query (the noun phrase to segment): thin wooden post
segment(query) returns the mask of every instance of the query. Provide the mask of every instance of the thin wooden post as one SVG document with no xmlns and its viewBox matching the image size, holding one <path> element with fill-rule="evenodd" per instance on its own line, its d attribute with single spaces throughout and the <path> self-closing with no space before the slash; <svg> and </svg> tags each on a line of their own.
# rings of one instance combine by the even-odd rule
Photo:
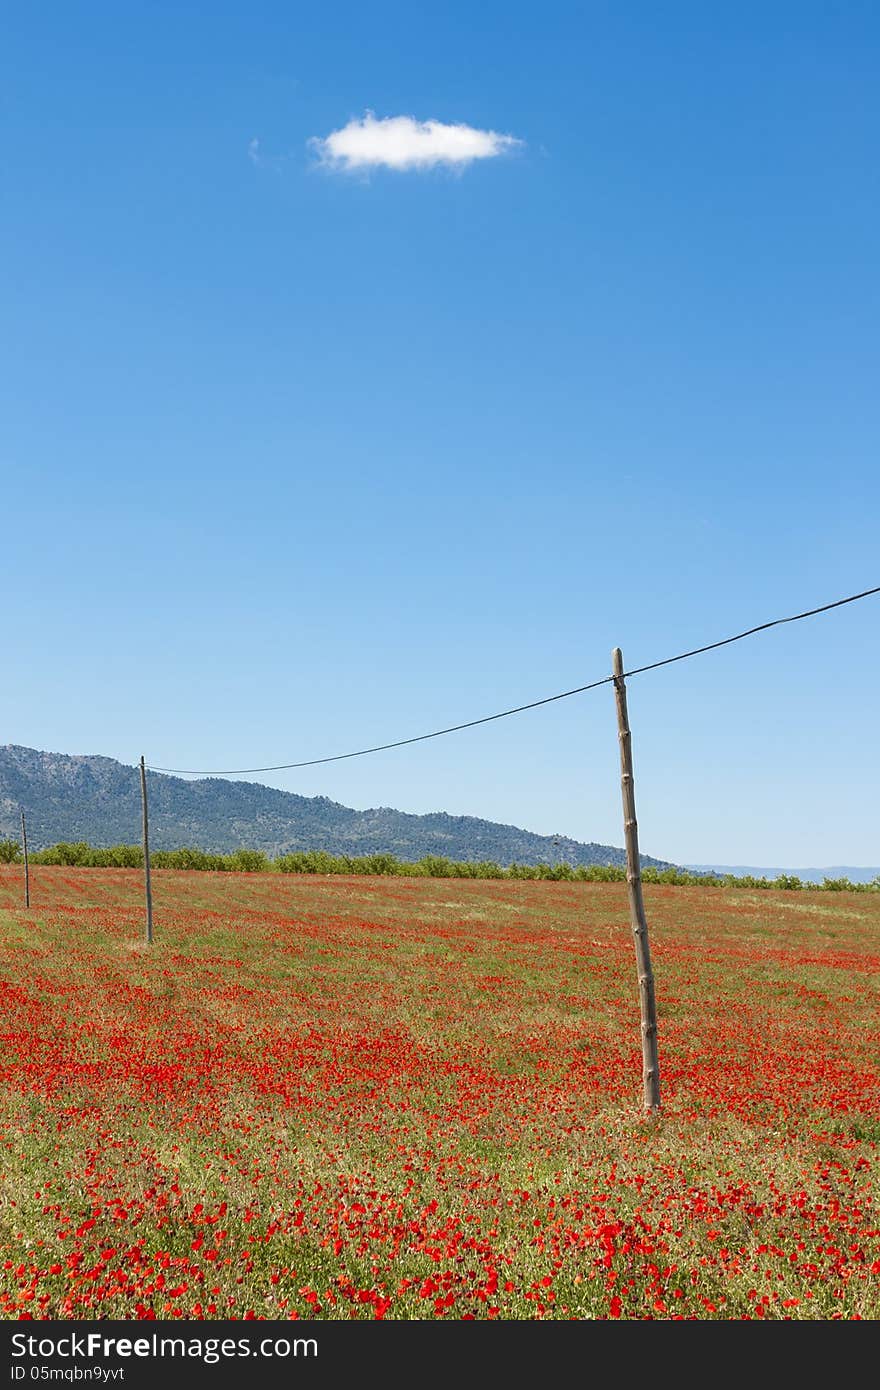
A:
<svg viewBox="0 0 880 1390">
<path fill-rule="evenodd" d="M 25 814 L 23 808 L 21 811 L 21 832 L 24 862 L 25 880 L 25 907 L 30 908 L 29 875 L 29 862 Z"/>
<path fill-rule="evenodd" d="M 145 763 L 143 754 L 140 759 L 140 776 L 142 803 L 142 830 L 144 865 L 146 916 L 146 943 L 151 946 L 153 938 L 152 899 L 151 888 L 148 819 L 148 806 Z"/>
<path fill-rule="evenodd" d="M 647 922 L 643 900 L 635 804 L 631 733 L 629 726 L 622 651 L 617 647 L 613 652 L 613 672 L 619 737 L 628 889 L 632 930 L 635 948 L 640 1003 L 644 1104 L 645 1110 L 652 1113 L 660 1109 L 660 1082 L 657 1037 L 657 1021 L 654 979 L 651 961 Z"/>
</svg>

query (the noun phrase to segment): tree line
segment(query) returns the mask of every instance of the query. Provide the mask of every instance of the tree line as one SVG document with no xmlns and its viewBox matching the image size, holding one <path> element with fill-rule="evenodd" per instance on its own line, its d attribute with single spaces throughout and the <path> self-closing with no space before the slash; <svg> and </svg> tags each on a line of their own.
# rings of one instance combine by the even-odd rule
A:
<svg viewBox="0 0 880 1390">
<path fill-rule="evenodd" d="M 437 855 L 427 855 L 416 861 L 402 860 L 387 852 L 360 856 L 336 855 L 320 850 L 299 851 L 270 858 L 265 852 L 243 848 L 228 854 L 213 853 L 195 847 L 151 852 L 151 866 L 156 869 L 318 875 L 347 875 L 587 882 L 625 882 L 626 868 L 613 865 L 572 866 L 567 863 L 501 866 L 493 861 L 458 861 Z M 643 883 L 679 886 L 723 886 L 781 890 L 870 891 L 880 890 L 880 875 L 869 883 L 855 883 L 846 878 L 826 879 L 817 884 L 786 873 L 771 879 L 749 875 L 698 873 L 676 868 L 659 869 L 647 866 L 640 871 Z M 29 853 L 30 864 L 94 868 L 143 868 L 143 848 L 128 844 L 99 849 L 81 841 L 72 843 L 64 842 Z M 0 840 L 0 864 L 22 863 L 22 848 L 15 839 Z"/>
</svg>

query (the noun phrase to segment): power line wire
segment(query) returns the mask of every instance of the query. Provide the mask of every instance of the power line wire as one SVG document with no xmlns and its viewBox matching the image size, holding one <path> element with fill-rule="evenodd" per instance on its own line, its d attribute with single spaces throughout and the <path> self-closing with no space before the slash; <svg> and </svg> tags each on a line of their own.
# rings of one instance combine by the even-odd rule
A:
<svg viewBox="0 0 880 1390">
<path fill-rule="evenodd" d="M 480 718 L 468 721 L 420 735 L 342 754 L 279 765 L 217 771 L 171 768 L 148 764 L 150 770 L 165 773 L 204 776 L 227 776 L 296 769 L 359 757 L 428 740 L 504 718 L 585 692 L 613 682 L 614 676 L 608 676 L 582 686 Z M 798 614 L 765 622 L 735 635 L 659 661 L 623 672 L 624 678 L 647 672 L 730 644 L 771 628 L 805 619 L 880 593 L 880 586 L 870 589 Z"/>
<path fill-rule="evenodd" d="M 636 675 L 724 646 L 773 627 L 801 620 L 856 601 L 865 597 L 880 593 L 880 586 L 795 615 L 766 622 L 736 635 L 678 655 L 641 667 L 625 672 L 624 676 Z"/>
</svg>

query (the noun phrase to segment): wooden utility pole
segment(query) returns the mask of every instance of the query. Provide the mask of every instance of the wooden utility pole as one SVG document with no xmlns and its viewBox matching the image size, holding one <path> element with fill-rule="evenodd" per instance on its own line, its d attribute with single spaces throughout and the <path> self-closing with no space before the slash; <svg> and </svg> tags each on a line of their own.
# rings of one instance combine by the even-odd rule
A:
<svg viewBox="0 0 880 1390">
<path fill-rule="evenodd" d="M 28 909 L 30 905 L 29 880 L 29 866 L 27 837 L 25 815 L 23 809 L 21 811 L 21 832 L 24 862 L 25 880 L 25 905 Z"/>
<path fill-rule="evenodd" d="M 622 654 L 620 648 L 613 650 L 613 671 L 620 750 L 621 774 L 629 903 L 636 958 L 640 1004 L 643 1071 L 644 1109 L 652 1114 L 660 1109 L 660 1081 L 658 1056 L 655 990 L 642 889 L 635 804 L 631 733 L 629 726 Z"/>
<path fill-rule="evenodd" d="M 146 916 L 146 943 L 151 946 L 153 939 L 152 903 L 150 869 L 147 790 L 145 762 L 143 754 L 140 759 L 140 776 L 142 803 L 142 830 L 144 865 Z"/>
</svg>

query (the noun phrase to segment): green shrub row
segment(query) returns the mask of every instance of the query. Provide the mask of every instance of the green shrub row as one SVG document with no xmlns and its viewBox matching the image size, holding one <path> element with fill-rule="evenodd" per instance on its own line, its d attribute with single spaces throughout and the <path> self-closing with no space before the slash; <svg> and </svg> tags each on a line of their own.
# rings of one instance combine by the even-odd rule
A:
<svg viewBox="0 0 880 1390">
<path fill-rule="evenodd" d="M 318 850 L 290 853 L 271 859 L 261 851 L 241 849 L 229 854 L 214 854 L 194 847 L 174 850 L 158 850 L 151 852 L 151 866 L 161 869 L 325 875 L 391 875 L 416 877 L 594 882 L 624 881 L 626 870 L 613 864 L 572 867 L 566 863 L 530 865 L 514 864 L 505 868 L 491 861 L 456 861 L 432 854 L 412 863 L 385 852 L 362 856 L 334 855 Z M 789 874 L 771 879 L 748 876 L 697 874 L 675 868 L 659 870 L 648 866 L 641 871 L 644 883 L 683 886 L 727 886 L 781 890 L 872 891 L 880 889 L 880 875 L 870 883 L 854 883 L 845 878 L 827 879 L 818 885 Z M 32 864 L 87 867 L 140 868 L 143 864 L 142 848 L 131 844 L 97 849 L 84 842 L 58 844 L 29 854 Z M 21 847 L 15 839 L 0 840 L 0 863 L 22 863 Z"/>
</svg>

